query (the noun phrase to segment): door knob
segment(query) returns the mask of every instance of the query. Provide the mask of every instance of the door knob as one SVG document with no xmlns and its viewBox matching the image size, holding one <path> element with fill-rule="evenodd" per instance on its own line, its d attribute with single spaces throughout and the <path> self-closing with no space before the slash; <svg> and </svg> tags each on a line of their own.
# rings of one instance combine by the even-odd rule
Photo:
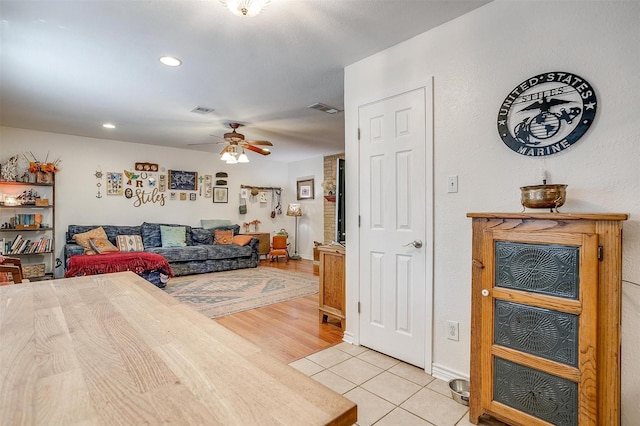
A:
<svg viewBox="0 0 640 426">
<path fill-rule="evenodd" d="M 487 296 L 489 295 L 489 291 L 487 289 L 483 289 L 481 292 L 482 295 L 486 297 Z"/>
<path fill-rule="evenodd" d="M 405 247 L 411 245 L 415 246 L 414 247 L 419 249 L 420 248 L 424 245 L 423 244 L 421 240 L 414 240 L 414 241 L 404 245 Z"/>
</svg>

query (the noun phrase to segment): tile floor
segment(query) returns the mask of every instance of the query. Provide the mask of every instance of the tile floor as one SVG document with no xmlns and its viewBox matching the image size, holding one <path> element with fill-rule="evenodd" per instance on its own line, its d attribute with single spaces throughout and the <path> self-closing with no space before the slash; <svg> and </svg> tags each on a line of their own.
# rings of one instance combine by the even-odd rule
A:
<svg viewBox="0 0 640 426">
<path fill-rule="evenodd" d="M 455 402 L 452 398 L 447 382 L 430 376 L 420 369 L 366 348 L 349 344 L 344 342 L 291 363 L 293 367 L 353 401 L 358 405 L 358 425 L 395 426 L 463 426 L 472 425 L 468 420 L 468 407 Z M 482 420 L 481 424 L 495 426 L 504 424 L 490 418 Z"/>
</svg>

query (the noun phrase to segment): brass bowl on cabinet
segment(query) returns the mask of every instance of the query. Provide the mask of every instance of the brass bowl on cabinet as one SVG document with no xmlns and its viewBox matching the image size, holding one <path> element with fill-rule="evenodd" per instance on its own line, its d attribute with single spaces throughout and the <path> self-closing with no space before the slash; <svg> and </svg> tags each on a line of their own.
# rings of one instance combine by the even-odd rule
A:
<svg viewBox="0 0 640 426">
<path fill-rule="evenodd" d="M 549 208 L 557 212 L 557 208 L 563 205 L 566 200 L 566 189 L 567 185 L 563 184 L 545 184 L 541 185 L 525 186 L 520 188 L 521 190 L 521 203 L 524 208 Z"/>
</svg>

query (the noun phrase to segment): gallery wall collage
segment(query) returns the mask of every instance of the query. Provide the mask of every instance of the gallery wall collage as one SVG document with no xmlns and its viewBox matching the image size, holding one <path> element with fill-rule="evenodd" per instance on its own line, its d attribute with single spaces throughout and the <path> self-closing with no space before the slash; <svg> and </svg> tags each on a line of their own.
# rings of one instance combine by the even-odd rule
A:
<svg viewBox="0 0 640 426">
<path fill-rule="evenodd" d="M 146 204 L 157 204 L 161 206 L 165 205 L 166 200 L 195 201 L 198 197 L 211 198 L 213 203 L 228 203 L 227 172 L 219 172 L 214 175 L 206 174 L 202 175 L 195 171 L 169 170 L 165 173 L 156 163 L 137 162 L 132 170 L 125 170 L 121 172 L 103 172 L 99 167 L 95 174 L 97 190 L 96 198 L 103 198 L 102 187 L 104 181 L 106 182 L 104 193 L 108 196 L 122 196 L 133 200 L 133 207 L 139 207 Z"/>
</svg>

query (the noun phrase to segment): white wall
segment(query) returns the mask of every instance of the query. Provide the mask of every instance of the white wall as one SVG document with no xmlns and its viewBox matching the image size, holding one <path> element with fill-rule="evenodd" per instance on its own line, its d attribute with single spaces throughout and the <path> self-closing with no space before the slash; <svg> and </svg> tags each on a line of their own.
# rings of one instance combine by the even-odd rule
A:
<svg viewBox="0 0 640 426">
<path fill-rule="evenodd" d="M 321 186 L 324 179 L 324 168 L 323 157 L 317 157 L 306 160 L 289 163 L 289 182 L 292 186 L 290 192 L 293 197 L 292 202 L 300 203 L 304 215 L 298 218 L 299 237 L 297 241 L 298 247 L 298 254 L 305 259 L 313 259 L 313 255 L 314 241 L 324 242 L 324 209 L 323 190 Z M 297 180 L 314 178 L 314 199 L 309 199 L 297 200 L 296 189 L 297 191 Z M 289 231 L 290 239 L 290 253 L 294 252 L 294 244 L 292 238 L 295 227 L 295 218 L 290 217 L 290 225 L 285 228 Z"/>
<path fill-rule="evenodd" d="M 462 17 L 347 67 L 345 73 L 346 158 L 349 164 L 347 197 L 357 200 L 357 146 L 356 135 L 358 105 L 392 91 L 398 92 L 420 86 L 429 78 L 434 77 L 434 295 L 433 370 L 456 372 L 468 377 L 471 261 L 471 221 L 465 215 L 471 211 L 521 211 L 519 186 L 540 184 L 541 169 L 546 169 L 551 183 L 568 183 L 565 212 L 618 212 L 631 214 L 624 226 L 622 357 L 623 424 L 631 424 L 640 417 L 640 364 L 637 359 L 640 342 L 640 169 L 640 122 L 637 111 L 640 104 L 640 33 L 637 29 L 640 3 L 617 1 L 584 2 L 580 1 L 505 1 L 497 0 Z M 500 103 L 514 87 L 531 76 L 547 71 L 568 71 L 584 77 L 596 89 L 599 104 L 596 120 L 583 138 L 567 151 L 545 158 L 530 158 L 514 153 L 503 144 L 497 133 L 496 119 Z M 347 262 L 347 333 L 358 337 L 356 308 L 358 299 L 357 262 Z M 460 321 L 460 342 L 447 340 L 445 336 L 445 320 Z M 348 231 L 347 258 L 357 259 L 358 242 L 356 233 Z M 348 230 L 357 229 L 357 202 L 349 204 L 347 223 Z M 446 180 L 449 175 L 459 175 L 459 193 L 448 194 Z"/>
<path fill-rule="evenodd" d="M 228 165 L 218 159 L 217 155 L 194 151 L 146 145 L 5 127 L 0 127 L 0 162 L 4 163 L 11 155 L 20 154 L 20 175 L 27 165 L 21 154 L 31 152 L 40 160 L 44 160 L 48 152 L 50 160 L 61 158 L 60 171 L 56 176 L 56 254 L 61 258 L 65 232 L 69 224 L 98 225 L 102 224 L 125 225 L 136 225 L 145 222 L 177 223 L 200 227 L 200 219 L 224 218 L 239 224 L 257 219 L 261 221 L 259 231 L 272 233 L 284 228 L 292 232 L 294 219 L 286 216 L 286 207 L 289 202 L 296 202 L 296 178 L 314 173 L 321 182 L 323 161 L 322 157 L 292 164 L 293 174 L 289 172 L 289 165 L 264 158 L 251 157 L 251 163 Z M 150 203 L 137 207 L 133 206 L 134 199 L 128 199 L 123 196 L 105 196 L 105 179 L 101 186 L 102 198 L 96 198 L 97 191 L 95 173 L 98 168 L 105 172 L 121 172 L 134 169 L 134 162 L 146 162 L 157 163 L 162 170 L 185 170 L 214 175 L 220 171 L 228 172 L 229 203 L 213 203 L 211 198 L 198 197 L 196 201 L 166 200 L 165 205 Z M 258 202 L 257 197 L 250 197 L 246 216 L 238 213 L 240 185 L 283 187 L 282 204 L 284 213 L 272 219 L 270 215 L 272 208 L 270 195 L 266 204 Z M 322 235 L 324 217 L 321 209 L 307 208 L 301 220 L 299 250 L 302 257 L 312 259 L 312 246 L 306 243 Z M 307 170 L 301 175 L 300 170 Z"/>
</svg>

